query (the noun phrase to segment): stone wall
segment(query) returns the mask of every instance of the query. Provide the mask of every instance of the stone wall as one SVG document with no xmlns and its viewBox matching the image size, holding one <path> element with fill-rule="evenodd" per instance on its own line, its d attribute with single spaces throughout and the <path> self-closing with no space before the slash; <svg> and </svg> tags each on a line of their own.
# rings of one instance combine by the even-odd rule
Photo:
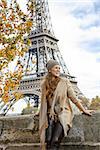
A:
<svg viewBox="0 0 100 150">
<path fill-rule="evenodd" d="M 0 150 L 40 150 L 39 145 L 38 125 L 38 117 L 31 115 L 22 115 L 20 116 L 12 116 L 0 117 Z M 100 112 L 95 112 L 91 117 L 84 115 L 76 115 L 74 118 L 73 122 L 73 126 L 69 133 L 68 137 L 64 138 L 64 139 L 61 145 L 61 149 L 64 150 L 67 146 L 67 150 L 100 150 Z"/>
</svg>

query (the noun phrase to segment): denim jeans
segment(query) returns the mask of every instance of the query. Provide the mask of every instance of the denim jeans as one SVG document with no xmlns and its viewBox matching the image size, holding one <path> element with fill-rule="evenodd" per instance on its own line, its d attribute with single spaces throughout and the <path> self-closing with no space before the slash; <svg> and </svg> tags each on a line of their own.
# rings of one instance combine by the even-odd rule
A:
<svg viewBox="0 0 100 150">
<path fill-rule="evenodd" d="M 60 122 L 58 121 L 55 122 L 55 121 L 52 122 L 49 117 L 48 121 L 48 125 L 49 124 L 47 129 L 46 130 L 46 136 L 47 150 L 58 150 L 60 146 L 61 140 L 63 139 L 64 135 L 64 131 L 62 126 Z"/>
</svg>

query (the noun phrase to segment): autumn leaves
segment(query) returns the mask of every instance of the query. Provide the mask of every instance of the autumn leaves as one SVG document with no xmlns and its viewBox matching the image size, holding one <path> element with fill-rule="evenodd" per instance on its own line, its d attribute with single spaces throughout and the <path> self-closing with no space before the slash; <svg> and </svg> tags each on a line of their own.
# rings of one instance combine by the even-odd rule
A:
<svg viewBox="0 0 100 150">
<path fill-rule="evenodd" d="M 14 91 L 12 93 L 15 98 L 18 99 L 20 98 L 21 94 L 18 93 L 17 89 L 19 85 L 22 76 L 23 70 L 23 64 L 19 59 L 24 56 L 25 52 L 28 51 L 29 47 L 31 44 L 30 40 L 27 38 L 25 43 L 24 41 L 24 37 L 29 35 L 31 28 L 33 24 L 31 18 L 33 11 L 34 13 L 33 1 L 31 0 L 28 1 L 27 6 L 27 12 L 26 14 L 21 10 L 19 5 L 16 0 L 12 0 L 9 4 L 7 0 L 0 0 L 0 97 L 6 104 L 11 98 L 11 96 L 10 91 Z M 14 62 L 13 61 L 16 59 L 18 59 L 17 63 L 16 64 L 16 69 L 12 71 L 9 64 Z"/>
</svg>

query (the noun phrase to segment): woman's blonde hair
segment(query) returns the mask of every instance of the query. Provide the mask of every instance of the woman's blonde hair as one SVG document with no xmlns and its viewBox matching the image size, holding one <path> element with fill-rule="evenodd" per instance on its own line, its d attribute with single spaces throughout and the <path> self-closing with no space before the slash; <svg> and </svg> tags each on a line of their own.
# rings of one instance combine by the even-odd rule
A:
<svg viewBox="0 0 100 150">
<path fill-rule="evenodd" d="M 48 99 L 49 100 L 50 98 L 51 100 L 54 94 L 55 88 L 56 90 L 57 85 L 60 80 L 60 77 L 54 77 L 49 71 L 45 79 L 45 83 L 46 93 L 46 99 Z"/>
</svg>

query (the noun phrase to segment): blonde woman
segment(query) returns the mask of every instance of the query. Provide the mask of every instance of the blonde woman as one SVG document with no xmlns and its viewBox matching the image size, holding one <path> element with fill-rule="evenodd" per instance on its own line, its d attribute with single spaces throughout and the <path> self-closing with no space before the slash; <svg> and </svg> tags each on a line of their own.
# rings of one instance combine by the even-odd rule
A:
<svg viewBox="0 0 100 150">
<path fill-rule="evenodd" d="M 60 143 L 63 137 L 66 136 L 67 136 L 69 129 L 72 127 L 73 113 L 70 103 L 71 100 L 79 109 L 81 111 L 85 114 L 91 116 L 91 110 L 86 110 L 77 99 L 73 89 L 69 80 L 65 78 L 60 77 L 60 67 L 59 63 L 55 60 L 49 60 L 47 63 L 47 68 L 48 72 L 42 84 L 41 104 L 40 108 L 39 123 L 39 131 L 40 135 L 41 149 L 44 150 L 58 150 L 60 146 Z"/>
</svg>

